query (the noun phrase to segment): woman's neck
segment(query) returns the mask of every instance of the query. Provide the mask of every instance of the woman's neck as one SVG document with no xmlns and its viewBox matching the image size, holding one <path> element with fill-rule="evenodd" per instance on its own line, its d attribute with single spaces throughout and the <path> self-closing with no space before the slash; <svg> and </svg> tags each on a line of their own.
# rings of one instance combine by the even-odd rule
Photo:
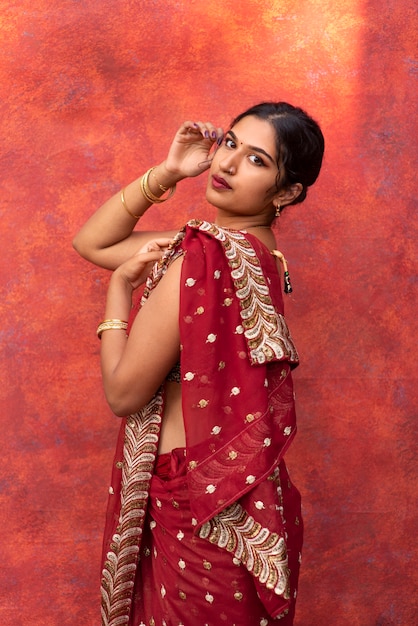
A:
<svg viewBox="0 0 418 626">
<path fill-rule="evenodd" d="M 238 218 L 234 217 L 230 218 L 219 218 L 215 220 L 216 225 L 221 228 L 238 231 L 249 230 L 255 228 L 260 228 L 271 229 L 271 223 L 266 223 L 265 218 L 256 216 L 252 216 L 248 218 Z"/>
</svg>

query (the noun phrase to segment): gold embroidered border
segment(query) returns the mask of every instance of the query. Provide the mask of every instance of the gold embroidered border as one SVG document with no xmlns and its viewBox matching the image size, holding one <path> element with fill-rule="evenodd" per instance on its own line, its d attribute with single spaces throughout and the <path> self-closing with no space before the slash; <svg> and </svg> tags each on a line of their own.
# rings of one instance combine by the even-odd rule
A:
<svg viewBox="0 0 418 626">
<path fill-rule="evenodd" d="M 154 289 L 167 270 L 170 264 L 176 259 L 184 253 L 179 246 L 179 245 L 185 236 L 185 227 L 178 232 L 160 260 L 154 264 L 146 281 L 141 303 L 141 307 L 149 296 L 150 292 Z"/>
<path fill-rule="evenodd" d="M 102 572 L 102 626 L 120 626 L 128 623 L 140 542 L 148 497 L 149 487 L 157 451 L 162 411 L 162 397 L 160 392 L 154 398 L 152 402 L 140 412 L 129 417 L 126 424 L 122 474 L 121 509 L 117 531 L 112 538 L 111 548 L 107 555 Z"/>
<path fill-rule="evenodd" d="M 223 244 L 231 271 L 231 275 L 234 282 L 236 293 L 241 305 L 241 319 L 252 362 L 261 364 L 274 360 L 287 360 L 292 363 L 298 363 L 299 357 L 284 316 L 277 312 L 274 308 L 260 263 L 253 247 L 242 232 L 225 230 L 211 223 L 197 220 L 193 220 L 188 224 L 204 232 L 208 232 Z"/>
<path fill-rule="evenodd" d="M 280 595 L 285 599 L 289 599 L 290 595 L 288 559 L 286 543 L 284 538 L 264 527 L 243 509 L 242 505 L 237 502 L 227 508 L 203 525 L 198 533 L 200 537 L 209 541 L 226 550 L 240 560 L 253 575 L 268 589 L 273 590 L 275 594 Z"/>
</svg>

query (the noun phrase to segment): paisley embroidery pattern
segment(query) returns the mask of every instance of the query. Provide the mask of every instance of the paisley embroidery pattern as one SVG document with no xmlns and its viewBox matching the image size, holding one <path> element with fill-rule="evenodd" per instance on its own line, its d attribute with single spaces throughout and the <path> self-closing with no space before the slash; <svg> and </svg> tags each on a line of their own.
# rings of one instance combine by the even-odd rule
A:
<svg viewBox="0 0 418 626">
<path fill-rule="evenodd" d="M 128 418 L 126 426 L 122 478 L 121 509 L 118 526 L 112 540 L 111 549 L 108 553 L 102 572 L 102 625 L 107 626 L 120 626 L 128 623 L 140 543 L 145 515 L 150 483 L 157 451 L 162 409 L 162 397 L 160 392 L 144 409 Z"/>
<path fill-rule="evenodd" d="M 284 316 L 278 313 L 274 308 L 266 281 L 258 258 L 253 248 L 242 232 L 238 231 L 228 231 L 208 222 L 193 220 L 189 225 L 209 233 L 222 243 L 231 270 L 231 274 L 241 307 L 241 319 L 249 350 L 250 358 L 253 364 L 261 364 L 275 360 L 287 360 L 292 363 L 299 363 L 298 354 Z"/>
<path fill-rule="evenodd" d="M 199 536 L 215 544 L 231 553 L 267 588 L 286 599 L 290 598 L 288 559 L 285 539 L 277 534 L 265 528 L 243 509 L 238 501 L 222 511 L 202 526 L 199 532 Z"/>
</svg>

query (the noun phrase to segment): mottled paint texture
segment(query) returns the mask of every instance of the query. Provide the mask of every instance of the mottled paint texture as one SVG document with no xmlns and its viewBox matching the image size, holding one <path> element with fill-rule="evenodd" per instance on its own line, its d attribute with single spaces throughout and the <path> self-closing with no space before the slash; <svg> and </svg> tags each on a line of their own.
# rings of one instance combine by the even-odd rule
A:
<svg viewBox="0 0 418 626">
<path fill-rule="evenodd" d="M 184 119 L 209 119 L 224 126 L 243 108 L 263 99 L 284 99 L 307 108 L 321 123 L 328 142 L 322 177 L 303 205 L 286 210 L 277 231 L 281 246 L 290 262 L 294 292 L 287 302 L 287 316 L 303 360 L 295 376 L 300 432 L 288 458 L 291 471 L 304 496 L 306 537 L 296 626 L 411 626 L 416 623 L 416 471 L 413 440 L 417 415 L 416 144 L 416 9 L 412 0 L 288 0 L 196 1 L 23 0 L 18 3 L 0 1 L 1 250 L 0 363 L 2 430 L 0 492 L 2 543 L 0 619 L 1 625 L 96 626 L 99 622 L 99 556 L 112 454 L 118 423 L 104 402 L 99 370 L 99 347 L 94 328 L 102 316 L 108 274 L 79 259 L 70 246 L 73 234 L 103 199 L 163 157 L 177 125 Z M 147 227 L 179 226 L 192 216 L 211 217 L 203 199 L 204 180 L 185 181 L 171 202 L 152 209 L 142 222 Z"/>
</svg>

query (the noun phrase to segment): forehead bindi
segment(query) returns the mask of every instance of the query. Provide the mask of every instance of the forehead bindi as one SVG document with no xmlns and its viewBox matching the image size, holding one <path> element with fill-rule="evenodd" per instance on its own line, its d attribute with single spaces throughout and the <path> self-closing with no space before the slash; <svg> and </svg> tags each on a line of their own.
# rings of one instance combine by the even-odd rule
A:
<svg viewBox="0 0 418 626">
<path fill-rule="evenodd" d="M 276 164 L 276 151 L 275 134 L 274 129 L 270 123 L 264 120 L 251 116 L 247 116 L 234 125 L 229 132 L 236 143 L 241 146 L 251 149 L 264 154 L 272 163 Z"/>
</svg>

